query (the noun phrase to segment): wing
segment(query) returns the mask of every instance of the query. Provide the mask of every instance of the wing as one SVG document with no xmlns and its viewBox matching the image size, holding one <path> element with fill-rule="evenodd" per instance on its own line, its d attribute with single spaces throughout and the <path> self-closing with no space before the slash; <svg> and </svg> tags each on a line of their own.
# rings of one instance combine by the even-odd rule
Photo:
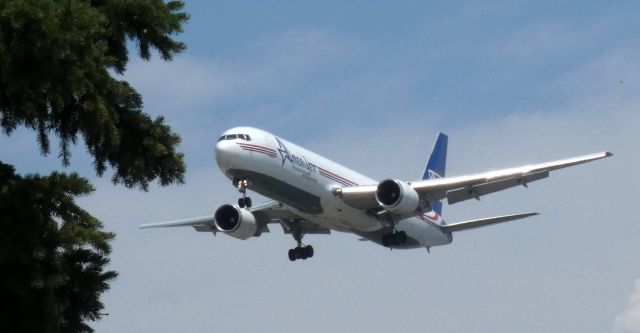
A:
<svg viewBox="0 0 640 333">
<path fill-rule="evenodd" d="M 534 211 L 529 213 L 524 213 L 511 215 L 507 215 L 487 218 L 478 219 L 455 223 L 451 224 L 447 224 L 440 227 L 443 232 L 454 232 L 472 229 L 486 226 L 494 224 L 507 222 L 525 218 L 533 216 L 540 215 Z"/>
<path fill-rule="evenodd" d="M 331 233 L 329 229 L 313 222 L 305 220 L 301 217 L 290 211 L 286 205 L 275 201 L 269 201 L 255 206 L 248 209 L 252 212 L 261 228 L 261 232 L 269 232 L 267 224 L 274 223 L 280 223 L 286 233 L 290 233 L 292 229 L 292 225 L 299 226 L 306 233 L 326 234 Z M 207 232 L 213 232 L 215 233 L 219 231 L 215 225 L 214 215 L 157 223 L 142 224 L 139 229 L 154 228 L 169 227 L 192 226 L 196 231 Z"/>
<path fill-rule="evenodd" d="M 446 199 L 448 203 L 452 204 L 470 199 L 478 199 L 482 196 L 520 185 L 526 186 L 528 183 L 548 177 L 550 172 L 556 170 L 596 160 L 612 156 L 610 152 L 604 152 L 549 162 L 470 175 L 444 178 L 429 179 L 413 182 L 409 184 L 418 194 L 422 202 Z M 346 187 L 335 189 L 334 193 L 339 196 L 349 205 L 363 210 L 378 209 L 379 205 L 376 200 L 375 195 L 377 185 Z"/>
</svg>

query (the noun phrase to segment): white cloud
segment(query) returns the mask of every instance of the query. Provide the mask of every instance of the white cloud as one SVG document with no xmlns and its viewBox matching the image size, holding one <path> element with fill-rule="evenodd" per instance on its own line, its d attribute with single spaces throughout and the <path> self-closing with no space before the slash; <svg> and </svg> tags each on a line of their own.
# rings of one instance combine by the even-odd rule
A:
<svg viewBox="0 0 640 333">
<path fill-rule="evenodd" d="M 356 40 L 327 29 L 305 28 L 290 28 L 279 34 L 270 35 L 247 44 L 230 55 L 205 58 L 183 54 L 170 63 L 156 59 L 149 62 L 134 59 L 124 76 L 143 96 L 145 113 L 164 116 L 172 129 L 183 136 L 182 151 L 191 156 L 191 148 L 200 149 L 201 142 L 212 142 L 220 132 L 229 127 L 244 125 L 259 126 L 268 123 L 278 126 L 277 118 L 283 123 L 301 119 L 300 116 L 316 113 L 305 104 L 311 100 L 307 95 L 315 96 L 336 88 L 329 86 L 317 91 L 317 82 L 328 72 L 335 72 L 353 60 L 365 47 Z"/>
<path fill-rule="evenodd" d="M 555 55 L 562 55 L 567 52 L 574 52 L 584 46 L 586 42 L 583 32 L 577 31 L 576 28 L 566 23 L 558 22 L 544 22 L 522 27 L 511 34 L 500 48 L 507 56 L 512 56 L 532 61 L 542 61 L 546 56 Z"/>
<path fill-rule="evenodd" d="M 621 313 L 616 316 L 614 324 L 614 328 L 616 331 L 627 332 L 640 332 L 640 278 L 635 281 L 635 289 L 633 293 L 629 296 L 627 308 Z"/>
<path fill-rule="evenodd" d="M 136 60 L 132 61 L 124 77 L 143 93 L 145 103 L 163 107 L 162 114 L 181 112 L 187 104 L 192 109 L 204 104 L 210 106 L 224 101 L 240 99 L 242 102 L 272 94 L 288 93 L 297 86 L 304 85 L 306 79 L 314 70 L 352 58 L 362 47 L 358 42 L 340 34 L 327 30 L 308 28 L 292 28 L 280 34 L 266 37 L 248 45 L 229 57 L 218 59 L 212 58 L 202 59 L 181 55 L 169 64 L 158 59 L 147 62 Z"/>
</svg>

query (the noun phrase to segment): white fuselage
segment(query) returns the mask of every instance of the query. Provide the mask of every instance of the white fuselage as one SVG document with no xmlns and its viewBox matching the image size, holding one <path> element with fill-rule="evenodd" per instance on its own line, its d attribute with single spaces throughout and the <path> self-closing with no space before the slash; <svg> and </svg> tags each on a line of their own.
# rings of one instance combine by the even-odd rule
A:
<svg viewBox="0 0 640 333">
<path fill-rule="evenodd" d="M 391 229 L 373 214 L 349 206 L 339 197 L 333 194 L 333 188 L 361 185 L 375 185 L 377 181 L 267 132 L 258 129 L 246 127 L 238 127 L 226 131 L 216 145 L 216 160 L 223 173 L 230 179 L 248 178 L 249 184 L 248 189 L 285 204 L 296 214 L 310 221 L 337 231 L 352 232 L 380 244 L 382 235 Z M 411 241 L 393 248 L 405 248 L 428 247 L 451 243 L 451 234 L 440 231 L 441 217 L 431 212 L 418 217 L 407 218 L 397 222 L 396 229 L 407 233 Z M 225 139 L 226 136 L 239 134 L 236 138 Z"/>
</svg>

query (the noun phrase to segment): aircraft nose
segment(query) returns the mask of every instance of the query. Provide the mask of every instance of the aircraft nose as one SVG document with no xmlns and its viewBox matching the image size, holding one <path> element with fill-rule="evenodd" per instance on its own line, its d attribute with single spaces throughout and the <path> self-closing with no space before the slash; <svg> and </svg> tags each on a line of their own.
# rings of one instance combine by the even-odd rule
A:
<svg viewBox="0 0 640 333">
<path fill-rule="evenodd" d="M 233 141 L 223 140 L 217 142 L 215 146 L 215 158 L 218 165 L 220 169 L 224 172 L 230 168 L 230 164 L 233 153 Z"/>
</svg>

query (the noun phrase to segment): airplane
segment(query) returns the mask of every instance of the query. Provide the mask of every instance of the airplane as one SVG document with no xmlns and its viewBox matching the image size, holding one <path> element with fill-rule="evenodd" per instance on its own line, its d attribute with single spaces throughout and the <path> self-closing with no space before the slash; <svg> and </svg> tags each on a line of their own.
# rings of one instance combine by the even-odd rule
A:
<svg viewBox="0 0 640 333">
<path fill-rule="evenodd" d="M 314 257 L 314 247 L 301 243 L 305 234 L 329 234 L 333 231 L 353 233 L 363 240 L 368 240 L 391 249 L 429 248 L 452 243 L 452 233 L 525 218 L 539 214 L 531 212 L 471 220 L 448 224 L 442 217 L 443 199 L 450 205 L 514 187 L 527 185 L 532 182 L 547 178 L 552 171 L 612 156 L 608 151 L 560 160 L 468 175 L 445 177 L 448 137 L 440 132 L 420 179 L 408 182 L 393 178 L 377 181 L 263 130 L 249 127 L 237 127 L 225 131 L 219 138 L 215 146 L 215 157 L 220 170 L 230 179 L 241 195 L 237 203 L 220 205 L 213 215 L 168 222 L 144 224 L 139 228 L 190 226 L 200 232 L 223 233 L 243 241 L 269 231 L 269 224 L 279 224 L 285 233 L 292 235 L 298 245 L 287 252 L 290 261 Z M 273 200 L 253 206 L 251 198 L 247 196 L 248 189 Z"/>
</svg>

